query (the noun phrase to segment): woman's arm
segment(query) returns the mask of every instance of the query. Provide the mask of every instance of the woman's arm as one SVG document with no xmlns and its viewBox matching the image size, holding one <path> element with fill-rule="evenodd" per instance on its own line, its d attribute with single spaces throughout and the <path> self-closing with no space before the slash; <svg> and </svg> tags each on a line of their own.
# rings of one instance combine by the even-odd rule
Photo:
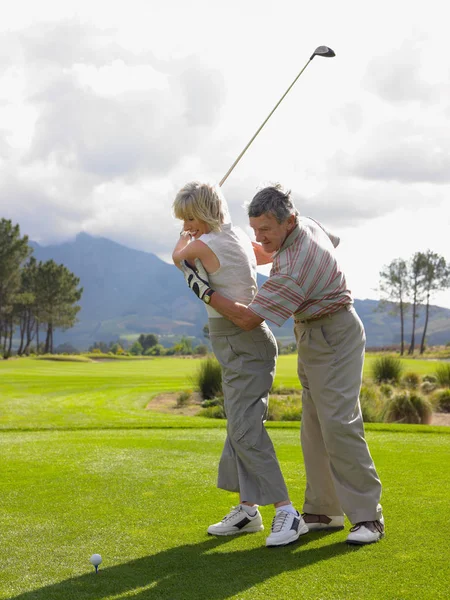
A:
<svg viewBox="0 0 450 600">
<path fill-rule="evenodd" d="M 272 263 L 273 261 L 272 256 L 273 258 L 273 253 L 268 253 L 264 250 L 262 246 L 256 242 L 252 242 L 252 244 L 255 255 L 257 261 L 257 265 L 262 265 Z"/>
<path fill-rule="evenodd" d="M 203 242 L 199 240 L 195 240 L 191 241 L 189 234 L 185 233 L 180 236 L 180 237 L 172 254 L 173 261 L 176 266 L 181 269 L 181 261 L 185 260 L 190 263 L 194 264 L 195 259 L 199 259 L 208 273 L 213 273 L 218 270 L 220 266 L 220 262 L 215 253 Z"/>
</svg>

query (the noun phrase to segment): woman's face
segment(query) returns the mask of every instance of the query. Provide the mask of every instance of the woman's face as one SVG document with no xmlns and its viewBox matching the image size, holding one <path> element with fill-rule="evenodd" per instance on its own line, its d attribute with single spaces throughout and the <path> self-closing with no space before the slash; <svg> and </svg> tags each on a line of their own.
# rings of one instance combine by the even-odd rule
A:
<svg viewBox="0 0 450 600">
<path fill-rule="evenodd" d="M 183 227 L 184 231 L 189 232 L 194 239 L 198 239 L 202 234 L 209 233 L 210 229 L 209 225 L 205 222 L 201 220 L 192 217 L 190 218 L 188 217 L 183 220 L 184 225 Z"/>
</svg>

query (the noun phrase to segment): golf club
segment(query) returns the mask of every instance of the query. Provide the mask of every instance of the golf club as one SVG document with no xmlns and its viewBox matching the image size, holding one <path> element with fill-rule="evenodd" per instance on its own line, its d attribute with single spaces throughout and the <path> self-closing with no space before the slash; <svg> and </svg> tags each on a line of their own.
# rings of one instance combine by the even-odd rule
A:
<svg viewBox="0 0 450 600">
<path fill-rule="evenodd" d="M 326 46 L 318 46 L 307 62 L 275 106 L 261 125 L 229 169 L 218 185 L 222 186 L 230 174 L 247 150 L 279 105 L 294 85 L 309 64 L 315 56 L 330 57 L 334 57 L 335 53 L 332 49 Z"/>
</svg>

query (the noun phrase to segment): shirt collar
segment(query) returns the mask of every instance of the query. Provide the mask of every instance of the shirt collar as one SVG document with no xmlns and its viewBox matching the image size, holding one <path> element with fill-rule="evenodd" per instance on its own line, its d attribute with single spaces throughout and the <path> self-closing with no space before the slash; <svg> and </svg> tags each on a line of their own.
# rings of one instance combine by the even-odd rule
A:
<svg viewBox="0 0 450 600">
<path fill-rule="evenodd" d="M 298 223 L 297 223 L 295 227 L 291 233 L 287 236 L 279 250 L 274 254 L 274 258 L 280 254 L 280 253 L 293 244 L 298 240 L 302 233 Z"/>
</svg>

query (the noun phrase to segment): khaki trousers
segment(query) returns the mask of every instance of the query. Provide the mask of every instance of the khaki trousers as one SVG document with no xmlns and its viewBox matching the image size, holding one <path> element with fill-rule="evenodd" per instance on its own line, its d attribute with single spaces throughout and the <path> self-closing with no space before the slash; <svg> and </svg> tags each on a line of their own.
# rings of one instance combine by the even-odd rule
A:
<svg viewBox="0 0 450 600">
<path fill-rule="evenodd" d="M 269 392 L 274 379 L 277 350 L 275 339 L 267 326 L 263 324 L 251 331 L 246 332 L 225 318 L 210 318 L 209 323 L 210 337 L 214 353 L 222 368 L 222 376 L 225 412 L 227 419 L 227 436 L 219 465 L 218 480 L 218 487 L 229 491 L 238 492 L 241 500 L 260 505 L 265 505 L 288 500 L 288 493 L 272 442 L 264 426 L 267 415 Z"/>
<path fill-rule="evenodd" d="M 301 441 L 305 464 L 307 483 L 303 510 L 308 513 L 335 516 L 345 513 L 352 523 L 379 519 L 381 515 L 380 497 L 381 485 L 365 439 L 359 400 L 365 347 L 365 335 L 363 326 L 353 307 L 346 307 L 333 315 L 309 322 L 296 322 L 295 328 L 298 350 L 298 375 L 303 387 L 302 404 Z"/>
</svg>

